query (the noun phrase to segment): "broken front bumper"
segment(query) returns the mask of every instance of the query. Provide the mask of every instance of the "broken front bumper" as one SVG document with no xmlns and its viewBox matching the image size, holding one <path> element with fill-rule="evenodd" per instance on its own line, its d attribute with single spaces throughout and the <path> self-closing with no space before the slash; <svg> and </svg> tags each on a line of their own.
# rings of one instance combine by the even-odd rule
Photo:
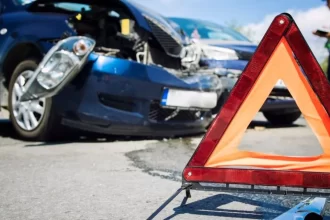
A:
<svg viewBox="0 0 330 220">
<path fill-rule="evenodd" d="M 181 135 L 199 132 L 203 132 L 212 119 L 210 111 L 216 104 L 222 87 L 218 77 L 214 75 L 201 74 L 185 78 L 179 78 L 160 67 L 154 66 L 149 66 L 123 59 L 98 55 L 90 52 L 93 42 L 86 53 L 78 59 L 70 57 L 76 52 L 72 49 L 76 42 L 86 38 L 74 37 L 58 42 L 47 54 L 35 72 L 33 77 L 27 86 L 24 100 L 37 99 L 45 97 L 52 97 L 54 111 L 62 118 L 62 124 L 79 129 L 101 133 L 127 135 L 161 135 Z M 48 64 L 55 53 L 65 54 L 60 63 L 69 60 L 67 71 L 58 71 L 59 64 Z M 174 98 L 178 95 L 171 94 L 173 98 L 165 97 L 166 92 L 177 91 L 186 99 L 180 103 Z M 61 79 L 52 84 L 52 74 L 56 76 L 60 72 Z M 46 77 L 39 75 L 47 75 L 50 79 Z"/>
<path fill-rule="evenodd" d="M 74 80 L 53 98 L 54 105 L 57 109 L 56 111 L 62 118 L 62 124 L 78 129 L 100 133 L 122 135 L 163 136 L 184 135 L 203 132 L 212 120 L 209 110 L 197 108 L 195 109 L 185 108 L 186 103 L 182 103 L 180 107 L 175 106 L 172 109 L 171 101 L 166 104 L 162 103 L 165 92 L 165 88 L 175 88 L 184 91 L 200 91 L 200 88 L 205 88 L 210 87 L 209 83 L 193 82 L 185 81 L 178 78 L 161 68 L 157 67 L 148 66 L 127 60 L 110 57 L 98 56 L 91 53 L 90 58 L 81 72 Z"/>
</svg>

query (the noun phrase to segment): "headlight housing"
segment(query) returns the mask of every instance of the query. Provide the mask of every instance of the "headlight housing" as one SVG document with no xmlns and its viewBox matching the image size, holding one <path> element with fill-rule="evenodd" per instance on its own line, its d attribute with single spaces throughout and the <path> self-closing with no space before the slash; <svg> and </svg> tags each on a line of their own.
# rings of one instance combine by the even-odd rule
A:
<svg viewBox="0 0 330 220">
<path fill-rule="evenodd" d="M 74 37 L 70 37 L 60 41 L 47 53 L 42 61 L 39 65 L 31 79 L 27 82 L 26 89 L 26 93 L 21 97 L 21 101 L 25 101 L 33 99 L 38 99 L 42 97 L 49 97 L 54 95 L 61 89 L 78 74 L 86 62 L 89 55 L 93 50 L 95 46 L 95 41 L 91 38 L 80 36 L 76 36 Z"/>
<path fill-rule="evenodd" d="M 202 47 L 203 53 L 203 58 L 218 60 L 238 60 L 239 58 L 235 50 L 230 49 L 226 48 L 211 46 L 204 46 Z"/>
<path fill-rule="evenodd" d="M 85 62 L 88 54 L 94 49 L 95 41 L 89 38 L 85 37 L 71 37 L 59 42 L 56 46 L 54 46 L 51 50 L 45 57 L 43 61 L 39 66 L 36 72 L 40 72 L 37 75 L 37 81 L 44 89 L 48 90 L 53 89 L 61 83 L 67 77 L 73 72 L 79 71 L 82 66 Z"/>
<path fill-rule="evenodd" d="M 37 77 L 37 80 L 39 84 L 43 87 L 48 90 L 52 89 L 61 83 L 66 76 L 74 69 L 77 63 L 79 63 L 79 59 L 77 57 L 66 51 L 58 51 L 53 54 L 45 65 L 41 70 Z"/>
</svg>

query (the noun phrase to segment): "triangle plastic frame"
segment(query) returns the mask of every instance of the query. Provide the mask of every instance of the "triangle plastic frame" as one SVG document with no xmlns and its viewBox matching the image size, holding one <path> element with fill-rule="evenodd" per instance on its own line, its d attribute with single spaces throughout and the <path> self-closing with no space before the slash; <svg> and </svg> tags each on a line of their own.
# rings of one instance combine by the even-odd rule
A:
<svg viewBox="0 0 330 220">
<path fill-rule="evenodd" d="M 271 193 L 280 194 L 297 194 L 301 195 L 310 194 L 316 195 L 330 194 L 326 191 L 318 192 L 320 188 L 326 189 L 330 189 L 330 173 L 324 172 L 312 172 L 289 170 L 250 169 L 206 167 L 205 165 L 237 112 L 238 112 L 242 103 L 248 95 L 271 56 L 282 39 L 286 40 L 311 87 L 328 115 L 330 111 L 330 85 L 317 61 L 293 19 L 290 14 L 283 13 L 275 17 L 252 58 L 248 64 L 232 90 L 227 100 L 202 140 L 182 173 L 183 187 L 189 186 L 190 189 L 230 191 Z"/>
</svg>

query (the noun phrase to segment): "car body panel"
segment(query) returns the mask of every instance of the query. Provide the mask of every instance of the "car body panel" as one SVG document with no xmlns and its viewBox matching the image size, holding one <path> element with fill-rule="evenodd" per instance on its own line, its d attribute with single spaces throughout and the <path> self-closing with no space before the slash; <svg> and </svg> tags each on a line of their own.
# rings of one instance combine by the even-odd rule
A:
<svg viewBox="0 0 330 220">
<path fill-rule="evenodd" d="M 90 55 L 90 60 L 96 60 L 93 65 L 92 74 L 96 76 L 100 81 L 105 80 L 103 79 L 104 75 L 108 76 L 109 75 L 114 76 L 112 77 L 119 76 L 124 77 L 130 80 L 136 80 L 135 83 L 145 83 L 142 88 L 150 86 L 148 83 L 163 85 L 164 87 L 168 87 L 179 88 L 189 90 L 206 90 L 213 89 L 211 84 L 202 84 L 202 80 L 194 83 L 189 83 L 188 76 L 186 82 L 183 80 L 168 72 L 162 68 L 157 66 L 150 66 L 141 64 L 134 61 L 110 57 L 100 56 L 93 54 Z M 148 91 L 144 90 L 144 95 L 147 95 Z M 114 81 L 108 80 L 112 83 L 117 83 Z M 136 92 L 143 92 L 141 91 L 133 91 Z M 204 76 L 199 76 L 202 78 Z"/>
<path fill-rule="evenodd" d="M 2 15 L 2 23 L 3 27 L 8 29 L 8 32 L 4 35 L 0 35 L 0 55 L 1 53 L 0 59 L 1 73 L 3 73 L 3 64 L 8 53 L 15 47 L 21 44 L 31 44 L 40 50 L 41 53 L 46 53 L 54 44 L 48 41 L 47 40 L 60 38 L 62 34 L 66 32 L 73 36 L 74 32 L 69 28 L 65 22 L 65 19 L 69 16 L 57 15 L 52 15 L 51 17 L 43 15 L 33 14 L 24 11 L 20 11 Z M 24 22 L 20 21 L 24 20 Z"/>
</svg>

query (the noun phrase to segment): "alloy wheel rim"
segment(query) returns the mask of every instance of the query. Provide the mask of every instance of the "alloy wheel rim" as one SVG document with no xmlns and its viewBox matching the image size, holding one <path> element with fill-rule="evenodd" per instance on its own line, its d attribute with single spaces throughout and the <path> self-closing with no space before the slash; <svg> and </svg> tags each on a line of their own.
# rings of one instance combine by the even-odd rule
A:
<svg viewBox="0 0 330 220">
<path fill-rule="evenodd" d="M 28 81 L 32 76 L 34 72 L 31 70 L 26 70 L 19 75 L 15 81 L 12 93 L 12 108 L 14 119 L 20 128 L 26 131 L 31 131 L 37 128 L 40 124 L 43 118 L 45 110 L 46 99 L 44 98 L 37 100 L 24 101 L 24 102 L 20 101 L 20 97 L 24 94 L 25 90 L 25 86 Z"/>
</svg>

